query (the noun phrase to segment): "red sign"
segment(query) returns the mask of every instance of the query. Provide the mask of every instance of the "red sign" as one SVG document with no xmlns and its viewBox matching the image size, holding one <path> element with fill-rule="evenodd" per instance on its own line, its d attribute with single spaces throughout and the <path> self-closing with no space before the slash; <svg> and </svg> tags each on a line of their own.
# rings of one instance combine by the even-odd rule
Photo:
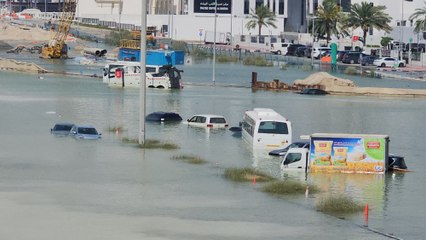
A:
<svg viewBox="0 0 426 240">
<path fill-rule="evenodd" d="M 367 142 L 367 148 L 370 149 L 379 149 L 380 147 L 380 142 Z"/>
<path fill-rule="evenodd" d="M 358 41 L 359 40 L 359 36 L 353 36 L 353 41 Z"/>
</svg>

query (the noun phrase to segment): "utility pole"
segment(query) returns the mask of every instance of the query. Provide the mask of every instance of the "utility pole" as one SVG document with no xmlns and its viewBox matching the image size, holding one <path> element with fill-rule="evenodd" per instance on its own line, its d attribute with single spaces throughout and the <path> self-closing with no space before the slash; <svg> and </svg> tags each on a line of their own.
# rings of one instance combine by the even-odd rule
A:
<svg viewBox="0 0 426 240">
<path fill-rule="evenodd" d="M 140 121 L 139 130 L 139 136 L 138 140 L 139 144 L 145 144 L 145 126 L 146 104 L 146 38 L 147 16 L 147 7 L 146 0 L 142 0 L 141 15 L 141 30 L 140 63 L 140 71 L 141 75 L 140 80 L 140 110 L 139 117 Z"/>
<path fill-rule="evenodd" d="M 213 86 L 215 86 L 215 71 L 216 63 L 215 65 L 216 57 L 216 36 L 217 18 L 217 0 L 215 0 L 214 18 L 214 33 L 213 50 L 213 71 L 212 75 Z"/>
</svg>

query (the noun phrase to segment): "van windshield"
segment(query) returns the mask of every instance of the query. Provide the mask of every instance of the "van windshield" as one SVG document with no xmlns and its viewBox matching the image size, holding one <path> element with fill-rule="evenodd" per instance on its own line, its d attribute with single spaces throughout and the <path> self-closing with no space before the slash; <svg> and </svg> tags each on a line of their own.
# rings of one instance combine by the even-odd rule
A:
<svg viewBox="0 0 426 240">
<path fill-rule="evenodd" d="M 260 124 L 258 131 L 258 133 L 277 134 L 288 134 L 288 129 L 287 124 L 283 122 L 267 121 L 262 121 Z"/>
</svg>

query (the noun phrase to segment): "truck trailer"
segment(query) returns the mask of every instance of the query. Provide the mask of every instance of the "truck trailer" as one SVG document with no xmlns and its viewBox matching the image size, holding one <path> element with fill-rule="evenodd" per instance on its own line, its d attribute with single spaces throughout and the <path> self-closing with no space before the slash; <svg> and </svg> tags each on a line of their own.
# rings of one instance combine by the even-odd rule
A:
<svg viewBox="0 0 426 240">
<path fill-rule="evenodd" d="M 389 142 L 390 140 L 388 135 L 358 134 L 336 134 L 316 133 L 311 135 L 301 137 L 305 139 L 308 138 L 310 142 L 310 148 L 294 148 L 289 150 L 284 157 L 281 163 L 281 169 L 285 170 L 298 169 L 302 169 L 308 172 L 323 172 L 330 173 L 334 172 L 349 173 L 377 173 L 382 174 L 390 169 L 390 165 L 395 163 L 390 161 L 395 158 L 389 155 Z M 403 166 L 406 167 L 404 162 Z"/>
</svg>

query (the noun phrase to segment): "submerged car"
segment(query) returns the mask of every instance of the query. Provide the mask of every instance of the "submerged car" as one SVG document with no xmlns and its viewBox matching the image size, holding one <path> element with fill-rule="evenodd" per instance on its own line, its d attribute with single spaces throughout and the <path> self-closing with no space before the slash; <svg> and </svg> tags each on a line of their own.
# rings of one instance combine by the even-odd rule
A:
<svg viewBox="0 0 426 240">
<path fill-rule="evenodd" d="M 69 123 L 56 123 L 52 129 L 51 127 L 51 134 L 59 136 L 67 136 L 69 135 L 71 130 L 74 125 L 75 124 Z"/>
<path fill-rule="evenodd" d="M 71 130 L 70 133 L 70 134 L 76 138 L 81 139 L 100 139 L 102 134 L 97 132 L 96 128 L 88 125 L 74 125 Z"/>
<path fill-rule="evenodd" d="M 289 149 L 294 148 L 308 148 L 309 150 L 310 144 L 308 141 L 301 141 L 299 142 L 294 142 L 285 148 L 273 150 L 269 152 L 269 155 L 276 156 L 284 156 L 287 152 Z"/>
<path fill-rule="evenodd" d="M 188 125 L 191 126 L 199 127 L 214 128 L 224 128 L 228 127 L 228 123 L 224 117 L 219 115 L 204 114 L 202 115 L 196 115 L 187 120 Z"/>
<path fill-rule="evenodd" d="M 313 88 L 306 88 L 301 91 L 296 93 L 302 94 L 313 95 L 323 95 L 330 94 L 326 91 L 321 89 Z"/>
<path fill-rule="evenodd" d="M 169 112 L 157 111 L 159 112 L 154 112 L 147 115 L 146 117 L 146 121 L 161 122 L 176 122 L 181 121 L 183 120 L 181 116 L 178 114 L 173 112 Z"/>
</svg>

